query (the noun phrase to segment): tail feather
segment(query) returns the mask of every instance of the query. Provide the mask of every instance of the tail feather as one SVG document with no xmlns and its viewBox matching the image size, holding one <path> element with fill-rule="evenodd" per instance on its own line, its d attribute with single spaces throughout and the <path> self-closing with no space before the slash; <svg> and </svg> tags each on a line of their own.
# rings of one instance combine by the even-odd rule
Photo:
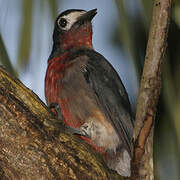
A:
<svg viewBox="0 0 180 180">
<path fill-rule="evenodd" d="M 126 177 L 130 177 L 131 173 L 131 158 L 127 150 L 126 149 L 122 149 L 120 152 L 108 152 L 106 158 L 107 164 L 109 168 L 114 170 L 118 172 L 117 173 L 121 175 Z"/>
</svg>

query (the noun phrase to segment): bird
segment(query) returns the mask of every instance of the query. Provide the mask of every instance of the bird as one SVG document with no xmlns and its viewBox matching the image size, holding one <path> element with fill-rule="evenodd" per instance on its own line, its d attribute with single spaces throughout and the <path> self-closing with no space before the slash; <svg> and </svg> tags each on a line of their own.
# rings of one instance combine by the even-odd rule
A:
<svg viewBox="0 0 180 180">
<path fill-rule="evenodd" d="M 58 105 L 61 111 L 65 125 L 80 133 L 77 136 L 92 146 L 94 149 L 102 154 L 108 167 L 123 176 L 130 176 L 131 172 L 131 164 L 132 155 L 131 144 L 133 133 L 134 122 L 130 102 L 125 88 L 118 74 L 108 60 L 94 49 L 92 42 L 92 36 L 93 32 L 92 27 L 92 20 L 97 13 L 97 9 L 93 9 L 88 11 L 81 9 L 69 9 L 59 14 L 55 21 L 53 36 L 53 45 L 51 53 L 48 59 L 48 65 L 45 78 L 45 93 L 46 101 L 49 106 L 54 103 Z"/>
</svg>

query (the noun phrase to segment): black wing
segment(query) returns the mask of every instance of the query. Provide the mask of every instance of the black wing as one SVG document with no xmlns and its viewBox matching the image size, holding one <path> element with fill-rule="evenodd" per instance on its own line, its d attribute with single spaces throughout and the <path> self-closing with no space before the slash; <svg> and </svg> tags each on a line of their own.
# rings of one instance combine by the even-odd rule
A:
<svg viewBox="0 0 180 180">
<path fill-rule="evenodd" d="M 80 51 L 80 52 L 76 54 L 86 54 L 88 57 L 88 61 L 86 65 L 86 70 L 84 73 L 84 77 L 96 96 L 96 100 L 99 105 L 102 109 L 108 119 L 112 124 L 116 130 L 123 143 L 126 147 L 126 148 L 130 153 L 130 144 L 132 139 L 133 127 L 133 119 L 130 105 L 127 93 L 121 80 L 116 72 L 112 66 L 103 56 L 98 53 L 94 51 L 89 50 Z"/>
</svg>

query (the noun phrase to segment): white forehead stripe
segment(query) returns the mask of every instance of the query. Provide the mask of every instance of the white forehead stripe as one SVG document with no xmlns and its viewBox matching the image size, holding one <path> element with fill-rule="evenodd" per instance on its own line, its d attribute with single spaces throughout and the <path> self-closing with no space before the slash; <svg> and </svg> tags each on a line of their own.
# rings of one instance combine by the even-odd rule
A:
<svg viewBox="0 0 180 180">
<path fill-rule="evenodd" d="M 77 12 L 72 12 L 68 14 L 61 17 L 60 20 L 62 18 L 66 19 L 68 23 L 65 28 L 63 28 L 61 29 L 68 30 L 69 30 L 73 24 L 77 21 L 78 17 L 79 17 L 87 12 L 85 11 L 75 11 Z"/>
</svg>

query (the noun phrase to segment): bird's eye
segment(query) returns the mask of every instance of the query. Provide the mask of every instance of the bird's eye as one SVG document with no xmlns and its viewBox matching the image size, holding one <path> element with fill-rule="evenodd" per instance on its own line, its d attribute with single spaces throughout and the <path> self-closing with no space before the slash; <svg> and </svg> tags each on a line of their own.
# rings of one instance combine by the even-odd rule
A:
<svg viewBox="0 0 180 180">
<path fill-rule="evenodd" d="M 58 25 L 63 28 L 65 28 L 67 24 L 67 20 L 65 18 L 61 18 L 58 22 Z"/>
</svg>

